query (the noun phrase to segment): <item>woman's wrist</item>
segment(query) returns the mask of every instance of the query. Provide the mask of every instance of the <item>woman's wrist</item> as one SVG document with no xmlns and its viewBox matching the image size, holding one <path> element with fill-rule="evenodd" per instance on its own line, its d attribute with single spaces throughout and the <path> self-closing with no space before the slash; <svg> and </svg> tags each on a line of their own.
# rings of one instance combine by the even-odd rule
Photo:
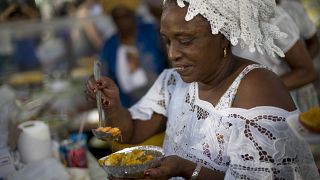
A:
<svg viewBox="0 0 320 180">
<path fill-rule="evenodd" d="M 196 180 L 197 179 L 201 169 L 202 166 L 199 162 L 196 166 L 196 167 L 193 172 L 190 179 L 192 180 Z"/>
<path fill-rule="evenodd" d="M 109 117 L 116 116 L 118 116 L 121 112 L 123 109 L 123 107 L 120 101 L 119 99 L 119 102 L 114 101 L 114 104 L 110 104 L 110 103 L 108 100 L 105 106 L 104 107 L 105 110 Z"/>
<path fill-rule="evenodd" d="M 179 173 L 180 175 L 178 176 L 181 176 L 186 179 L 190 179 L 197 165 L 197 164 L 185 159 L 182 159 L 181 165 L 182 165 L 180 169 L 180 173 Z"/>
</svg>

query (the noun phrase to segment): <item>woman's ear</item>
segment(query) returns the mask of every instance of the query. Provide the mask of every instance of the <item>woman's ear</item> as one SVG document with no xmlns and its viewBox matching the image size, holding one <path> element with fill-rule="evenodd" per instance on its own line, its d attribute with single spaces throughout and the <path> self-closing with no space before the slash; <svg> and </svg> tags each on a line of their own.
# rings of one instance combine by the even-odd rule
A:
<svg viewBox="0 0 320 180">
<path fill-rule="evenodd" d="M 225 48 L 229 49 L 230 43 L 230 42 L 224 35 L 220 34 L 219 34 L 221 38 L 221 39 L 220 43 L 221 41 L 220 45 L 221 43 L 221 48 L 224 49 Z"/>
<path fill-rule="evenodd" d="M 220 46 L 223 58 L 226 58 L 228 55 L 230 51 L 230 42 L 225 36 L 220 33 L 219 32 L 220 40 Z"/>
</svg>

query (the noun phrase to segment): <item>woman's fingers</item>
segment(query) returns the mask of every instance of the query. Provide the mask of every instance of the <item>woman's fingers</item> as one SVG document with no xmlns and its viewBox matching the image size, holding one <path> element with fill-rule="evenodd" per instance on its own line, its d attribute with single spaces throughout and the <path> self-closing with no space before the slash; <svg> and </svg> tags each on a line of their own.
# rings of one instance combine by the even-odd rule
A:
<svg viewBox="0 0 320 180">
<path fill-rule="evenodd" d="M 95 92 L 97 89 L 96 81 L 91 77 L 87 80 L 86 86 L 87 90 L 92 93 L 96 93 Z"/>
<path fill-rule="evenodd" d="M 156 168 L 152 168 L 148 169 L 144 172 L 144 176 L 151 179 L 167 179 L 167 173 L 168 175 L 166 168 L 164 167 L 158 167 Z"/>
<path fill-rule="evenodd" d="M 153 162 L 150 166 L 149 168 L 155 168 L 160 167 L 162 162 L 163 158 L 159 161 Z"/>
<path fill-rule="evenodd" d="M 95 94 L 93 90 L 87 82 L 86 87 L 86 88 L 85 92 L 88 100 L 94 100 L 95 102 Z"/>
<path fill-rule="evenodd" d="M 98 88 L 102 91 L 103 97 L 103 101 L 102 99 L 103 106 L 107 108 L 108 107 L 115 105 L 119 99 L 119 92 L 118 88 L 111 79 L 105 77 L 98 80 L 97 85 L 98 83 Z"/>
<path fill-rule="evenodd" d="M 116 178 L 110 175 L 108 176 L 108 180 L 140 180 L 142 179 L 132 178 Z"/>
<path fill-rule="evenodd" d="M 113 89 L 103 88 L 105 89 L 101 89 L 102 93 L 106 96 L 106 98 L 112 99 L 116 97 L 117 97 L 118 93 L 117 89 Z"/>
<path fill-rule="evenodd" d="M 102 90 L 104 88 L 108 88 L 107 85 L 108 84 L 110 84 L 103 81 L 108 81 L 108 78 L 101 78 L 101 79 L 97 81 L 96 82 L 92 76 L 87 80 L 86 86 L 86 90 L 87 90 L 86 94 L 92 96 L 90 97 L 95 98 L 95 95 L 98 90 Z"/>
<path fill-rule="evenodd" d="M 105 96 L 103 96 L 102 99 L 102 104 L 103 108 L 106 108 L 110 107 L 110 103 L 111 105 L 109 98 L 108 98 Z"/>
<path fill-rule="evenodd" d="M 109 78 L 104 76 L 102 77 L 101 78 L 97 80 L 96 85 L 97 83 L 97 88 L 102 89 L 104 88 L 111 89 L 116 87 L 115 83 Z"/>
<path fill-rule="evenodd" d="M 144 173 L 145 177 L 147 177 L 152 179 L 154 178 L 159 179 L 163 179 L 165 174 L 163 168 L 163 166 L 161 166 L 164 159 L 163 157 L 160 161 L 157 161 L 151 164 L 149 168 L 150 169 L 147 169 Z"/>
<path fill-rule="evenodd" d="M 89 94 L 87 90 L 85 90 L 86 96 L 86 100 L 90 102 L 94 102 L 95 100 L 95 98 L 94 98 Z"/>
<path fill-rule="evenodd" d="M 102 77 L 96 81 L 95 81 L 93 77 L 90 77 L 86 84 L 86 92 L 88 100 L 96 100 L 96 93 L 99 89 L 102 93 L 102 102 L 103 108 L 108 108 L 112 106 L 117 104 L 119 100 L 119 90 L 115 83 L 109 78 L 104 76 Z"/>
</svg>

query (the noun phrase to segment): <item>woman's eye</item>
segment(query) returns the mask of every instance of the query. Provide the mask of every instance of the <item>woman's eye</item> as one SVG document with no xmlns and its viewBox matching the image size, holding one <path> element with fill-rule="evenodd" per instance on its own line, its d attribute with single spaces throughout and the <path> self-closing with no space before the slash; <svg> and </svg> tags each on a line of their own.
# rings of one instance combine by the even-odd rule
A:
<svg viewBox="0 0 320 180">
<path fill-rule="evenodd" d="M 180 44 L 185 45 L 189 45 L 193 42 L 193 38 L 183 38 L 185 39 L 180 39 L 179 42 Z"/>
</svg>

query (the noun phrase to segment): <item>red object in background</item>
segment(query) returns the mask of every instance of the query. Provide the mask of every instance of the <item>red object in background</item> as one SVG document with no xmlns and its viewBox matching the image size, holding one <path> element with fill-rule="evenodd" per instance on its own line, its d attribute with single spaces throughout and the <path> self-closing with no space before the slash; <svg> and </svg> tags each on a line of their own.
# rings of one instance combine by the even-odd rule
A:
<svg viewBox="0 0 320 180">
<path fill-rule="evenodd" d="M 87 168 L 87 161 L 86 152 L 86 148 L 80 145 L 80 146 L 77 147 L 68 151 L 68 166 L 71 167 Z"/>
<path fill-rule="evenodd" d="M 87 165 L 87 157 L 86 153 L 87 149 L 86 146 L 85 141 L 75 142 L 69 139 L 68 139 L 61 142 L 60 147 L 59 149 L 61 162 L 67 167 L 72 167 L 85 168 L 89 167 Z"/>
</svg>

